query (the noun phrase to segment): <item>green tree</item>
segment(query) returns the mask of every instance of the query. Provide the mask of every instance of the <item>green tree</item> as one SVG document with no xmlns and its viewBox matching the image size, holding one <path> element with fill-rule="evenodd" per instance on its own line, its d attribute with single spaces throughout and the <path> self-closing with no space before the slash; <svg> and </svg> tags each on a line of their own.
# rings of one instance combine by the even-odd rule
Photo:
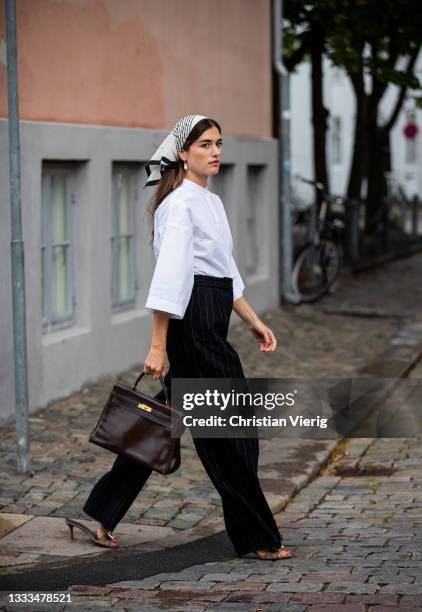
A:
<svg viewBox="0 0 422 612">
<path fill-rule="evenodd" d="M 356 106 L 355 132 L 352 162 L 348 184 L 347 195 L 351 198 L 360 198 L 363 178 L 367 177 L 366 228 L 369 233 L 375 230 L 382 212 L 385 191 L 383 162 L 385 149 L 389 149 L 389 138 L 391 130 L 395 124 L 409 89 L 420 89 L 420 84 L 414 72 L 415 65 L 421 46 L 422 14 L 419 3 L 414 0 L 384 0 L 382 4 L 375 0 L 340 0 L 334 20 L 334 26 L 327 40 L 327 56 L 338 66 L 344 68 L 349 76 L 355 94 Z M 389 116 L 384 122 L 380 118 L 380 105 L 389 85 L 396 85 L 396 98 Z"/>
<path fill-rule="evenodd" d="M 310 56 L 310 45 L 315 19 L 321 20 L 324 40 L 322 44 L 323 52 L 335 65 L 345 70 L 349 77 L 355 94 L 356 105 L 353 152 L 347 190 L 348 197 L 360 199 L 363 179 L 367 178 L 367 202 L 366 229 L 370 232 L 376 228 L 382 210 L 384 187 L 383 151 L 387 147 L 391 130 L 395 124 L 409 89 L 420 90 L 421 85 L 413 71 L 421 48 L 422 12 L 417 0 L 359 0 L 310 0 L 301 11 L 299 0 L 286 0 L 286 39 L 285 51 L 293 69 L 299 62 Z M 382 123 L 379 111 L 382 100 L 389 85 L 397 85 L 396 99 L 389 117 Z"/>
</svg>

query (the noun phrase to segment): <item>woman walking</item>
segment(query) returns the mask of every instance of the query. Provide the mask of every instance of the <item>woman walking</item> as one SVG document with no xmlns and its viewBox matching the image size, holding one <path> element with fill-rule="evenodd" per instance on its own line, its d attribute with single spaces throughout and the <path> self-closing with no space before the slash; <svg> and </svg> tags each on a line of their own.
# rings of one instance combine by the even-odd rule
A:
<svg viewBox="0 0 422 612">
<path fill-rule="evenodd" d="M 244 285 L 232 255 L 232 237 L 223 205 L 219 197 L 207 189 L 208 177 L 218 174 L 222 147 L 221 129 L 217 121 L 196 114 L 180 119 L 146 166 L 148 177 L 146 186 L 158 185 L 150 207 L 154 217 L 153 246 L 157 262 L 146 305 L 154 313 L 151 347 L 144 363 L 144 371 L 156 378 L 165 375 L 166 386 L 170 387 L 171 377 L 198 378 L 245 378 L 239 356 L 226 339 L 232 309 L 242 318 L 259 343 L 261 352 L 270 352 L 276 349 L 276 340 L 272 332 L 260 319 L 242 295 Z M 279 531 L 261 488 L 258 477 L 259 440 L 255 438 L 194 438 L 195 448 L 206 471 L 221 497 L 226 528 L 237 555 L 252 553 L 260 559 L 282 559 L 292 556 L 282 544 Z M 149 477 L 151 470 L 118 455 L 111 470 L 96 483 L 85 504 L 84 511 L 99 523 L 96 534 L 90 534 L 95 543 L 115 549 L 119 544 L 111 533 L 127 511 Z"/>
</svg>

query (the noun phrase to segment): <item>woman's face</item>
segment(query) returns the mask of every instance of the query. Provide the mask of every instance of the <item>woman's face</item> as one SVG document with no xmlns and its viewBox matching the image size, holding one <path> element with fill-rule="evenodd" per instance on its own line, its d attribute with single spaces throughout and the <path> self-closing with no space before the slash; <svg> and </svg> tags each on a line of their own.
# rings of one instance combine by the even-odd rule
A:
<svg viewBox="0 0 422 612">
<path fill-rule="evenodd" d="M 180 156 L 187 164 L 188 168 L 186 172 L 186 178 L 196 179 L 206 183 L 207 177 L 218 174 L 222 148 L 222 139 L 219 130 L 215 127 L 211 127 L 203 133 L 197 140 L 193 142 L 188 151 L 181 151 Z"/>
</svg>

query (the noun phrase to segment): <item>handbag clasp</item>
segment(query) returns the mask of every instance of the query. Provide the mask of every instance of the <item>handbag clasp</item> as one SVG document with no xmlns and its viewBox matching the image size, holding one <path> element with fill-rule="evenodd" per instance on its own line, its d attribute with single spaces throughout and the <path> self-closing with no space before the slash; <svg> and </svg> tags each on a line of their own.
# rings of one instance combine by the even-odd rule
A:
<svg viewBox="0 0 422 612">
<path fill-rule="evenodd" d="M 138 406 L 138 408 L 140 408 L 148 412 L 151 412 L 152 410 L 153 409 L 149 406 L 143 403 L 139 403 Z"/>
</svg>

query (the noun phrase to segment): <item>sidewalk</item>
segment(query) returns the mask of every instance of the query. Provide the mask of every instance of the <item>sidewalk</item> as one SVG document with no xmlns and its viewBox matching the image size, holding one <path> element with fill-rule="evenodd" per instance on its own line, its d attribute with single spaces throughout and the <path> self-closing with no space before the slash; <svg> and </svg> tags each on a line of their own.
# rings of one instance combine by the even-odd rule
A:
<svg viewBox="0 0 422 612">
<path fill-rule="evenodd" d="M 421 353 L 422 331 L 419 321 L 422 317 L 418 309 L 422 290 L 420 279 L 422 255 L 416 255 L 355 278 L 349 275 L 341 280 L 336 295 L 328 297 L 316 305 L 290 306 L 267 313 L 264 318 L 277 336 L 279 344 L 276 354 L 266 355 L 260 353 L 253 338 L 242 325 L 231 327 L 230 339 L 241 355 L 247 376 L 296 377 L 352 376 L 372 363 L 366 375 L 382 376 L 383 367 L 393 359 L 396 370 L 388 376 L 399 376 Z M 116 377 L 109 377 L 63 401 L 51 405 L 31 418 L 33 477 L 18 477 L 15 468 L 15 435 L 12 427 L 2 430 L 0 519 L 1 557 L 2 572 L 12 578 L 17 573 L 48 569 L 88 561 L 100 561 L 120 552 L 98 550 L 81 538 L 70 544 L 63 516 L 82 518 L 81 507 L 93 483 L 111 465 L 111 454 L 86 443 L 88 435 Z M 183 440 L 181 469 L 169 478 L 154 474 L 118 528 L 118 534 L 125 550 L 143 554 L 162 551 L 187 542 L 198 542 L 221 531 L 223 523 L 219 499 L 196 456 L 190 437 L 186 435 Z M 274 513 L 279 513 L 296 491 L 305 485 L 327 459 L 335 446 L 335 441 L 289 440 L 262 441 L 260 461 L 261 481 Z M 121 380 L 132 382 L 138 371 L 123 373 Z M 277 516 L 281 523 L 291 513 L 292 504 Z M 283 536 L 288 538 L 288 532 L 282 527 Z"/>
</svg>

